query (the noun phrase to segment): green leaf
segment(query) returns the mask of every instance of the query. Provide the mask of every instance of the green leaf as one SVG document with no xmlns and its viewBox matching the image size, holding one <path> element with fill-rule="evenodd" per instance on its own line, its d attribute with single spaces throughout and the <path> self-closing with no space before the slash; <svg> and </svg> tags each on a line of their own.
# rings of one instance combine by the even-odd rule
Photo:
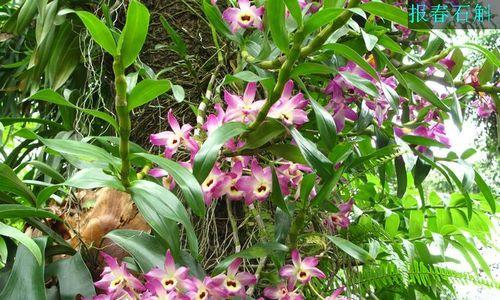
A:
<svg viewBox="0 0 500 300">
<path fill-rule="evenodd" d="M 268 151 L 272 154 L 278 157 L 283 158 L 290 161 L 301 164 L 307 164 L 307 163 L 302 154 L 300 150 L 297 146 L 289 144 L 275 144 L 265 148 Z"/>
<path fill-rule="evenodd" d="M 416 187 L 422 186 L 421 185 L 429 173 L 431 169 L 431 165 L 429 164 L 424 163 L 421 159 L 418 159 L 415 164 L 413 171 L 414 183 Z"/>
<path fill-rule="evenodd" d="M 237 258 L 252 259 L 259 258 L 269 256 L 278 252 L 287 252 L 290 250 L 284 245 L 279 243 L 273 242 L 268 242 L 264 243 L 258 243 L 252 246 L 237 253 L 231 255 L 222 260 L 215 268 L 213 273 L 216 274 L 220 273 L 227 268 L 233 260 Z"/>
<path fill-rule="evenodd" d="M 44 101 L 56 104 L 60 106 L 66 107 L 70 107 L 84 112 L 89 115 L 96 117 L 105 121 L 111 125 L 118 131 L 118 124 L 114 118 L 114 117 L 107 113 L 97 110 L 81 108 L 75 105 L 67 100 L 62 96 L 54 91 L 49 89 L 45 89 L 38 92 L 30 96 L 29 98 L 32 99 Z"/>
<path fill-rule="evenodd" d="M 46 187 L 40 191 L 37 195 L 36 203 L 36 207 L 43 207 L 47 200 L 49 200 L 52 195 L 62 187 L 59 185 L 53 185 L 55 186 L 50 186 Z"/>
<path fill-rule="evenodd" d="M 316 170 L 319 175 L 324 179 L 330 179 L 333 175 L 333 170 L 334 166 L 328 158 L 324 156 L 324 154 L 319 151 L 316 145 L 307 139 L 303 137 L 297 129 L 291 127 L 290 131 L 292 136 L 300 150 L 304 158 L 311 167 Z"/>
<path fill-rule="evenodd" d="M 286 204 L 283 196 L 281 190 L 278 178 L 276 174 L 276 171 L 273 167 L 272 172 L 272 190 L 270 195 L 270 199 L 272 203 L 273 203 L 289 216 L 290 216 L 290 212 L 289 212 L 287 204 Z"/>
<path fill-rule="evenodd" d="M 28 163 L 46 175 L 52 178 L 56 183 L 60 183 L 65 181 L 65 178 L 56 170 L 50 166 L 43 162 L 39 161 L 32 161 Z"/>
<path fill-rule="evenodd" d="M 119 230 L 114 230 L 108 233 L 105 237 L 110 239 L 119 246 L 130 254 L 138 264 L 143 273 L 146 273 L 154 267 L 163 266 L 167 248 L 156 238 L 144 232 L 135 230 L 127 230 L 121 229 Z"/>
<path fill-rule="evenodd" d="M 455 63 L 455 64 L 450 72 L 453 78 L 454 78 L 459 74 L 462 69 L 464 61 L 464 57 L 462 51 L 458 48 L 453 51 L 451 58 Z"/>
<path fill-rule="evenodd" d="M 420 145 L 430 147 L 434 147 L 447 148 L 447 146 L 435 140 L 428 138 L 420 136 L 412 135 L 405 135 L 401 137 L 402 140 L 410 144 L 416 145 Z"/>
<path fill-rule="evenodd" d="M 80 295 L 86 298 L 90 298 L 96 295 L 92 277 L 80 253 L 79 252 L 69 258 L 58 260 L 48 265 L 45 271 L 45 277 L 57 277 L 58 282 L 60 300 L 73 300 Z"/>
<path fill-rule="evenodd" d="M 340 167 L 339 169 L 335 171 L 335 172 L 331 178 L 327 179 L 317 194 L 311 202 L 311 205 L 316 206 L 322 206 L 324 207 L 327 202 L 324 200 L 331 199 L 332 193 L 333 190 L 339 181 L 342 175 L 345 168 L 344 167 Z"/>
<path fill-rule="evenodd" d="M 340 75 L 346 80 L 354 86 L 360 89 L 369 95 L 373 97 L 378 97 L 379 95 L 377 87 L 369 80 L 363 78 L 358 75 L 348 72 L 339 72 Z"/>
<path fill-rule="evenodd" d="M 0 219 L 13 218 L 23 218 L 23 219 L 31 217 L 47 218 L 51 218 L 55 220 L 62 220 L 58 216 L 48 211 L 22 205 L 18 204 L 0 204 Z"/>
<path fill-rule="evenodd" d="M 496 70 L 495 66 L 489 60 L 485 60 L 480 70 L 478 75 L 479 83 L 483 85 L 487 84 L 489 82 L 493 79 L 494 74 Z"/>
<path fill-rule="evenodd" d="M 265 9 L 266 17 L 271 33 L 272 38 L 276 45 L 282 52 L 287 53 L 288 51 L 288 34 L 285 25 L 285 5 L 283 0 L 266 0 L 265 5 Z"/>
<path fill-rule="evenodd" d="M 416 238 L 421 236 L 424 223 L 424 214 L 422 210 L 412 210 L 410 213 L 409 223 L 409 227 L 408 231 L 409 233 L 409 238 Z"/>
<path fill-rule="evenodd" d="M 167 32 L 171 39 L 175 45 L 174 49 L 181 57 L 185 57 L 187 54 L 187 47 L 185 43 L 179 35 L 163 16 L 160 16 L 160 20 L 164 28 Z"/>
<path fill-rule="evenodd" d="M 390 236 L 394 238 L 397 235 L 400 222 L 400 219 L 398 214 L 396 213 L 391 213 L 385 220 L 385 230 Z"/>
<path fill-rule="evenodd" d="M 208 18 L 209 22 L 213 25 L 215 29 L 225 37 L 231 40 L 236 41 L 239 39 L 234 35 L 233 35 L 227 25 L 223 20 L 220 12 L 216 6 L 211 4 L 210 0 L 204 0 L 203 3 L 202 8 L 206 17 Z"/>
<path fill-rule="evenodd" d="M 29 201 L 33 204 L 36 202 L 36 198 L 32 191 L 19 179 L 12 169 L 9 168 L 6 164 L 0 163 L 0 191 L 9 192 L 21 197 Z"/>
<path fill-rule="evenodd" d="M 245 124 L 237 122 L 230 122 L 224 124 L 213 132 L 203 144 L 194 159 L 193 173 L 199 182 L 202 183 L 210 173 L 216 161 L 220 149 L 228 140 L 246 131 L 247 127 Z"/>
<path fill-rule="evenodd" d="M 77 141 L 58 139 L 46 139 L 39 137 L 38 139 L 47 147 L 59 153 L 76 166 L 82 169 L 91 165 L 95 168 L 106 168 L 111 164 L 118 170 L 121 164 L 119 159 L 113 156 L 101 148 L 93 145 Z"/>
<path fill-rule="evenodd" d="M 323 141 L 328 148 L 331 149 L 335 146 L 337 137 L 337 132 L 335 123 L 333 118 L 331 114 L 318 103 L 315 100 L 311 99 L 310 100 L 315 114 L 317 127 L 319 131 L 321 137 L 321 141 Z"/>
<path fill-rule="evenodd" d="M 378 40 L 377 36 L 370 34 L 366 33 L 363 29 L 361 29 L 362 37 L 365 43 L 365 46 L 368 51 L 372 51 L 376 45 L 378 41 Z"/>
<path fill-rule="evenodd" d="M 173 176 L 174 180 L 178 185 L 187 201 L 190 207 L 196 215 L 203 217 L 205 213 L 205 207 L 203 193 L 200 185 L 192 173 L 180 165 L 178 163 L 159 156 L 143 153 L 138 153 L 136 155 L 144 158 L 156 164 L 161 168 L 167 171 L 169 175 Z"/>
<path fill-rule="evenodd" d="M 197 255 L 198 251 L 198 241 L 188 214 L 184 207 L 177 197 L 165 188 L 152 182 L 141 180 L 133 182 L 130 188 L 132 199 L 150 226 L 164 239 L 168 241 L 173 238 L 171 235 L 171 222 L 165 222 L 165 218 L 182 224 L 186 232 L 189 247 L 193 254 Z M 172 249 L 172 251 L 177 251 L 180 249 Z"/>
<path fill-rule="evenodd" d="M 172 85 L 170 81 L 166 80 L 144 79 L 135 86 L 130 93 L 127 98 L 129 111 L 132 111 L 133 109 L 148 103 L 171 89 Z"/>
<path fill-rule="evenodd" d="M 407 185 L 407 175 L 405 165 L 405 163 L 402 156 L 398 156 L 400 157 L 396 157 L 394 162 L 395 164 L 395 168 L 397 180 L 397 197 L 401 199 L 404 195 L 406 191 Z"/>
<path fill-rule="evenodd" d="M 379 80 L 378 74 L 369 63 L 364 60 L 357 52 L 348 46 L 343 44 L 336 43 L 334 44 L 327 44 L 323 46 L 324 49 L 333 50 L 337 54 L 342 56 L 348 60 L 355 62 L 356 64 L 376 80 Z"/>
<path fill-rule="evenodd" d="M 480 252 L 479 252 L 477 247 L 473 244 L 467 241 L 465 237 L 456 234 L 455 238 L 476 260 L 478 262 L 482 269 L 491 280 L 493 278 L 491 272 L 490 268 L 488 264 L 485 260 Z"/>
<path fill-rule="evenodd" d="M 76 13 L 81 20 L 84 24 L 93 39 L 107 52 L 113 56 L 117 56 L 117 47 L 114 39 L 111 32 L 104 23 L 99 20 L 95 15 L 89 12 L 85 11 L 77 11 Z"/>
<path fill-rule="evenodd" d="M 345 142 L 343 143 L 337 144 L 331 151 L 328 156 L 331 162 L 335 165 L 339 163 L 344 161 L 353 151 L 352 150 L 353 145 L 351 143 Z"/>
<path fill-rule="evenodd" d="M 223 83 L 224 84 L 229 84 L 238 80 L 242 80 L 246 82 L 257 82 L 265 80 L 266 78 L 259 76 L 254 73 L 250 71 L 242 71 L 238 73 L 233 75 L 229 74 L 225 76 Z"/>
<path fill-rule="evenodd" d="M 339 237 L 335 236 L 331 236 L 327 235 L 327 238 L 340 249 L 352 257 L 362 262 L 369 262 L 374 260 L 372 256 L 367 251 L 353 243 L 349 241 Z"/>
<path fill-rule="evenodd" d="M 496 201 L 489 187 L 484 181 L 483 179 L 477 171 L 474 171 L 475 175 L 475 181 L 479 189 L 487 201 L 490 207 L 493 214 L 497 213 L 496 212 Z"/>
<path fill-rule="evenodd" d="M 311 15 L 304 23 L 304 33 L 307 34 L 311 33 L 323 26 L 331 22 L 341 14 L 345 10 L 341 8 L 325 8 Z"/>
<path fill-rule="evenodd" d="M 19 12 L 17 16 L 16 24 L 14 33 L 18 34 L 22 34 L 22 33 L 31 22 L 32 22 L 33 18 L 37 12 L 38 1 L 34 0 L 25 0 L 19 10 Z"/>
<path fill-rule="evenodd" d="M 146 39 L 148 31 L 150 15 L 148 9 L 137 0 L 130 1 L 128 6 L 125 25 L 118 42 L 118 51 L 121 56 L 122 61 L 125 68 L 132 64 L 136 59 L 140 52 Z"/>
<path fill-rule="evenodd" d="M 323 64 L 307 62 L 304 62 L 293 69 L 292 74 L 291 72 L 291 77 L 301 76 L 313 74 L 330 74 L 335 73 L 335 70 L 331 67 Z"/>
<path fill-rule="evenodd" d="M 87 169 L 83 169 L 79 171 L 66 181 L 63 184 L 63 185 L 81 189 L 92 189 L 104 187 L 109 187 L 121 191 L 125 191 L 125 189 L 121 183 L 119 179 L 114 176 L 104 173 L 102 169 L 94 168 L 89 168 Z"/>
<path fill-rule="evenodd" d="M 302 24 L 302 13 L 301 9 L 297 0 L 284 0 L 286 6 L 290 12 L 290 13 L 297 23 L 298 26 L 300 27 Z"/>
<path fill-rule="evenodd" d="M 10 275 L 0 295 L 0 299 L 19 300 L 33 299 L 40 300 L 46 300 L 44 274 L 44 252 L 47 242 L 47 237 L 37 238 L 34 241 L 26 237 L 30 242 L 29 247 L 24 244 L 19 246 L 16 252 L 15 259 Z M 4 224 L 0 223 L 0 228 L 4 226 Z M 36 253 L 34 257 L 32 254 Z"/>
<path fill-rule="evenodd" d="M 172 92 L 175 100 L 180 103 L 180 102 L 184 101 L 185 97 L 185 92 L 183 87 L 179 85 L 172 85 Z"/>
<path fill-rule="evenodd" d="M 314 173 L 310 173 L 306 175 L 304 175 L 302 180 L 300 184 L 300 198 L 303 203 L 306 203 L 309 199 L 311 192 L 314 187 L 316 180 L 316 174 Z"/>
<path fill-rule="evenodd" d="M 29 237 L 24 233 L 15 228 L 0 222 L 0 235 L 9 237 L 19 242 L 27 248 L 32 254 L 33 258 L 37 261 L 40 266 L 43 262 L 43 256 L 42 252 L 35 242 Z"/>
<path fill-rule="evenodd" d="M 383 18 L 390 21 L 397 23 L 406 27 L 408 27 L 408 14 L 399 8 L 393 5 L 380 2 L 370 1 L 371 2 L 364 3 L 360 5 L 360 8 L 369 13 Z"/>
<path fill-rule="evenodd" d="M 493 53 L 481 45 L 469 43 L 464 44 L 459 47 L 464 47 L 481 52 L 496 68 L 500 68 L 500 59 Z"/>
<path fill-rule="evenodd" d="M 404 73 L 403 75 L 407 82 L 408 87 L 428 101 L 432 103 L 435 107 L 439 108 L 447 112 L 451 110 L 446 106 L 434 93 L 430 88 L 426 86 L 422 80 L 416 76 L 410 73 Z"/>
<path fill-rule="evenodd" d="M 274 119 L 269 118 L 263 122 L 255 129 L 247 134 L 245 138 L 245 142 L 244 149 L 255 149 L 260 147 L 264 145 L 273 139 L 279 136 L 285 132 L 285 128 L 282 123 Z"/>
</svg>

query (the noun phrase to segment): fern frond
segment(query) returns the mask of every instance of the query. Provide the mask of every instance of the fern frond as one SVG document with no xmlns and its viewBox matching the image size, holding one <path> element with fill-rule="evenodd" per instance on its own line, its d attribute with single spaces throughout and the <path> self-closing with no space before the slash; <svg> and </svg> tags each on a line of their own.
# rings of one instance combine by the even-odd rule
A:
<svg viewBox="0 0 500 300">
<path fill-rule="evenodd" d="M 448 286 L 452 283 L 471 284 L 493 288 L 500 289 L 500 282 L 480 278 L 474 274 L 463 272 L 459 272 L 446 268 L 434 266 L 430 266 L 418 261 L 414 261 L 413 263 L 409 264 L 407 268 L 399 268 L 392 263 L 386 263 L 379 266 L 368 267 L 364 267 L 362 271 L 351 276 L 349 284 L 360 290 L 370 290 L 371 287 L 378 289 L 390 286 L 398 286 L 405 288 L 411 285 L 419 285 L 429 287 L 440 285 L 444 285 Z"/>
</svg>

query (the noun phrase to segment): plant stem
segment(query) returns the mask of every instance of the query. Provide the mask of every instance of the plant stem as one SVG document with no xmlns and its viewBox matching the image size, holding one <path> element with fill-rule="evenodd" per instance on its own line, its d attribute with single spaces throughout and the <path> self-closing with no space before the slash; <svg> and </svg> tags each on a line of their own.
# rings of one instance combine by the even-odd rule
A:
<svg viewBox="0 0 500 300">
<path fill-rule="evenodd" d="M 310 281 L 308 284 L 308 285 L 311 290 L 320 298 L 318 299 L 322 299 L 324 300 L 324 296 L 323 298 L 322 295 L 318 293 L 311 283 Z"/>
<path fill-rule="evenodd" d="M 341 27 L 350 19 L 353 14 L 352 12 L 346 10 L 339 15 L 333 22 L 322 30 L 310 43 L 310 44 L 300 49 L 300 58 L 304 58 L 316 51 L 322 46 L 333 32 Z M 273 60 L 262 61 L 260 62 L 256 62 L 256 58 L 252 56 L 244 49 L 241 53 L 242 57 L 249 63 L 256 63 L 260 68 L 267 69 L 276 69 L 281 67 L 286 61 L 283 57 L 279 57 Z M 350 8 L 357 6 L 361 0 L 351 0 L 347 7 Z"/>
<path fill-rule="evenodd" d="M 119 125 L 119 131 L 120 141 L 119 150 L 122 163 L 120 174 L 122 183 L 126 188 L 130 186 L 129 175 L 130 170 L 129 151 L 129 141 L 131 129 L 131 123 L 128 109 L 127 94 L 126 95 L 127 87 L 126 79 L 125 77 L 123 64 L 120 55 L 114 58 L 113 68 L 115 79 L 115 107 Z"/>
<path fill-rule="evenodd" d="M 251 211 L 253 214 L 259 228 L 261 235 L 264 235 L 264 238 L 267 239 L 267 234 L 265 225 L 262 218 L 252 203 L 248 206 Z M 260 258 L 257 268 L 254 275 L 255 275 L 258 281 L 260 274 L 266 263 L 267 257 L 267 256 Z M 252 295 L 254 290 L 254 286 L 251 286 L 247 291 L 247 295 Z"/>
<path fill-rule="evenodd" d="M 281 66 L 278 73 L 278 80 L 271 94 L 257 116 L 255 121 L 250 125 L 249 129 L 253 130 L 259 126 L 265 119 L 271 107 L 280 97 L 286 83 L 290 78 L 291 71 L 296 61 L 306 57 L 320 48 L 334 31 L 343 26 L 351 17 L 353 13 L 350 11 L 343 11 L 332 23 L 326 27 L 305 47 L 301 47 L 306 35 L 302 28 L 300 28 L 295 32 L 292 47 L 286 57 L 286 59 Z M 348 7 L 355 7 L 361 0 L 353 0 L 349 2 Z"/>
<path fill-rule="evenodd" d="M 241 245 L 239 239 L 237 222 L 236 222 L 232 209 L 232 200 L 226 197 L 226 201 L 227 207 L 228 218 L 230 222 L 232 230 L 233 239 L 235 246 L 235 251 L 236 253 L 240 252 L 241 248 Z"/>
</svg>

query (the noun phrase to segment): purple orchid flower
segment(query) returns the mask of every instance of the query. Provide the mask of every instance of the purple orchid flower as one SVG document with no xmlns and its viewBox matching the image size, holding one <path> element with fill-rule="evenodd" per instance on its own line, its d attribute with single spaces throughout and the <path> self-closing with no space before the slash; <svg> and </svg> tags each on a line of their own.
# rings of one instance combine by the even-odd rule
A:
<svg viewBox="0 0 500 300">
<path fill-rule="evenodd" d="M 496 111 L 496 107 L 494 102 L 490 95 L 488 95 L 482 92 L 478 92 L 478 99 L 472 102 L 472 106 L 476 108 L 477 109 L 477 113 L 480 118 L 487 118 Z"/>
<path fill-rule="evenodd" d="M 237 258 L 230 264 L 227 270 L 226 274 L 220 274 L 212 278 L 208 284 L 208 288 L 218 288 L 222 287 L 226 293 L 225 298 L 232 297 L 236 296 L 245 297 L 245 287 L 253 285 L 257 282 L 256 276 L 248 272 L 238 272 L 239 267 L 242 262 L 242 258 Z"/>
<path fill-rule="evenodd" d="M 239 8 L 228 8 L 223 12 L 223 16 L 224 20 L 228 23 L 231 30 L 234 34 L 239 28 L 245 29 L 250 27 L 254 27 L 260 30 L 264 29 L 261 17 L 262 17 L 264 13 L 264 7 L 257 8 L 256 6 L 250 4 L 250 0 L 238 0 Z"/>
<path fill-rule="evenodd" d="M 184 124 L 181 128 L 180 126 L 171 109 L 170 109 L 168 113 L 168 122 L 172 131 L 166 131 L 150 135 L 150 141 L 153 145 L 166 147 L 164 153 L 165 157 L 170 158 L 176 153 L 181 144 L 183 144 L 189 149 L 193 147 L 196 142 L 192 140 L 189 134 L 192 129 L 192 126 L 188 124 Z"/>
<path fill-rule="evenodd" d="M 117 259 L 103 252 L 99 253 L 107 265 L 101 274 L 101 280 L 94 283 L 96 287 L 105 291 L 110 297 L 112 299 L 128 296 L 134 298 L 138 292 L 143 292 L 145 288 L 138 279 L 133 276 L 128 270 L 125 263 L 119 264 Z"/>
<path fill-rule="evenodd" d="M 270 167 L 263 168 L 258 164 L 257 160 L 253 159 L 251 163 L 251 176 L 243 176 L 237 181 L 236 186 L 237 189 L 244 192 L 245 203 L 248 205 L 253 203 L 255 200 L 264 201 L 269 195 L 271 191 L 272 185 L 272 175 Z"/>
<path fill-rule="evenodd" d="M 345 286 L 341 286 L 343 287 L 340 287 L 333 292 L 332 295 L 329 296 L 324 299 L 326 300 L 348 300 L 348 298 L 340 295 L 346 290 Z"/>
<path fill-rule="evenodd" d="M 352 199 L 347 202 L 339 205 L 339 211 L 335 213 L 330 214 L 323 222 L 324 226 L 328 229 L 333 233 L 337 232 L 341 228 L 347 228 L 350 224 L 349 215 L 352 210 L 352 207 L 354 202 Z"/>
<path fill-rule="evenodd" d="M 244 93 L 243 97 L 236 95 L 230 93 L 226 91 L 224 93 L 224 99 L 227 104 L 227 106 L 225 118 L 224 122 L 235 121 L 246 123 L 254 121 L 258 111 L 263 105 L 266 102 L 263 100 L 254 101 L 256 93 L 256 83 L 248 83 Z"/>
<path fill-rule="evenodd" d="M 303 284 L 307 283 L 313 278 L 311 277 L 325 278 L 325 274 L 321 270 L 316 267 L 319 262 L 318 258 L 314 257 L 307 257 L 302 260 L 298 250 L 294 249 L 291 253 L 292 261 L 293 265 L 286 265 L 281 268 L 279 272 L 280 276 L 287 278 L 289 282 L 295 284 L 296 280 Z"/>
<path fill-rule="evenodd" d="M 289 186 L 296 188 L 299 186 L 302 180 L 304 172 L 309 173 L 313 170 L 309 167 L 304 165 L 291 162 L 285 162 L 277 168 L 278 178 L 283 195 L 289 195 L 290 191 Z"/>
<path fill-rule="evenodd" d="M 280 98 L 271 108 L 269 112 L 268 116 L 272 118 L 281 119 L 283 123 L 289 126 L 292 125 L 296 125 L 300 126 L 308 121 L 307 114 L 303 109 L 307 105 L 308 101 L 304 97 L 302 93 L 298 93 L 298 94 L 292 97 L 292 92 L 294 85 L 293 81 L 289 80 L 286 84 Z"/>
<path fill-rule="evenodd" d="M 145 276 L 148 281 L 159 281 L 167 293 L 183 289 L 185 280 L 188 278 L 188 270 L 186 267 L 182 267 L 176 268 L 174 260 L 169 249 L 167 251 L 165 259 L 164 270 L 156 267 L 150 270 Z"/>
<path fill-rule="evenodd" d="M 295 291 L 295 287 L 294 284 L 292 284 L 283 282 L 278 285 L 274 287 L 266 287 L 264 290 L 264 296 L 270 299 L 287 300 L 303 300 L 304 298 L 303 296 Z"/>
<path fill-rule="evenodd" d="M 214 199 L 220 198 L 225 192 L 225 189 L 231 177 L 227 176 L 216 164 L 202 184 L 202 190 L 204 194 L 204 200 L 206 205 L 210 205 Z"/>
</svg>

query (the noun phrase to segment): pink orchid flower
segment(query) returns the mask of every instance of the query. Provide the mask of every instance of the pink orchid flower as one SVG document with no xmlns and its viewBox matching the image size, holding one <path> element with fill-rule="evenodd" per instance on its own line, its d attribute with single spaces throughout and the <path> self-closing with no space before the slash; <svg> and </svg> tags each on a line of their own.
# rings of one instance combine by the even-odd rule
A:
<svg viewBox="0 0 500 300">
<path fill-rule="evenodd" d="M 230 264 L 227 270 L 226 274 L 220 274 L 212 278 L 208 284 L 209 288 L 214 288 L 221 287 L 225 290 L 226 294 L 225 298 L 237 296 L 244 297 L 245 295 L 245 287 L 253 285 L 257 282 L 256 276 L 248 272 L 238 272 L 239 267 L 242 262 L 242 258 L 237 258 Z"/>
<path fill-rule="evenodd" d="M 228 23 L 231 30 L 234 34 L 239 28 L 245 29 L 250 27 L 254 27 L 260 30 L 264 29 L 261 17 L 262 17 L 264 13 L 264 7 L 257 8 L 256 6 L 250 4 L 250 0 L 238 0 L 239 8 L 235 8 L 231 7 L 226 9 L 223 13 L 224 20 Z"/>
<path fill-rule="evenodd" d="M 333 234 L 334 233 L 341 228 L 348 228 L 350 224 L 349 215 L 352 210 L 353 205 L 354 201 L 352 199 L 347 202 L 339 205 L 339 211 L 335 213 L 330 214 L 323 222 L 326 228 L 330 230 Z"/>
<path fill-rule="evenodd" d="M 169 175 L 168 172 L 160 168 L 154 168 L 150 170 L 148 174 L 153 177 L 156 178 L 161 178 L 163 186 L 168 189 L 171 190 L 175 187 L 175 182 L 173 176 Z"/>
<path fill-rule="evenodd" d="M 171 254 L 170 250 L 168 250 L 165 257 L 164 270 L 157 267 L 150 270 L 145 276 L 148 281 L 152 281 L 156 280 L 160 282 L 164 289 L 169 293 L 173 291 L 179 290 L 184 288 L 183 284 L 188 277 L 188 270 L 186 267 L 182 267 L 176 268 L 174 260 Z"/>
<path fill-rule="evenodd" d="M 451 145 L 449 139 L 446 134 L 444 124 L 440 123 L 433 122 L 427 127 L 421 125 L 416 128 L 413 132 L 413 134 L 435 140 L 443 144 L 448 147 L 452 146 Z M 417 146 L 417 150 L 421 152 L 425 152 L 428 147 L 422 146 Z"/>
<path fill-rule="evenodd" d="M 310 167 L 300 164 L 289 162 L 287 162 L 277 167 L 278 178 L 283 195 L 290 195 L 290 186 L 294 188 L 298 187 L 302 180 L 304 171 L 305 172 L 309 173 L 313 171 Z"/>
<path fill-rule="evenodd" d="M 211 114 L 207 117 L 207 121 L 205 123 L 202 127 L 206 132 L 207 130 L 207 135 L 211 134 L 224 123 L 225 116 L 225 112 L 224 111 L 219 103 L 218 103 L 214 105 L 215 111 L 216 109 L 217 114 Z"/>
<path fill-rule="evenodd" d="M 319 262 L 318 258 L 314 257 L 307 257 L 302 260 L 298 250 L 294 249 L 291 254 L 292 260 L 293 265 L 286 265 L 281 268 L 279 272 L 280 276 L 288 278 L 289 282 L 295 284 L 296 280 L 303 284 L 307 283 L 313 278 L 311 277 L 325 278 L 325 274 L 321 270 L 316 267 Z"/>
<path fill-rule="evenodd" d="M 480 69 L 479 67 L 475 67 L 470 70 L 468 74 L 465 75 L 464 80 L 465 83 L 470 85 L 474 87 L 478 87 L 480 85 L 479 76 Z"/>
<path fill-rule="evenodd" d="M 244 93 L 243 97 L 236 95 L 232 94 L 227 91 L 224 92 L 224 99 L 227 104 L 227 106 L 225 118 L 225 122 L 234 121 L 242 122 L 247 123 L 254 121 L 257 114 L 259 110 L 265 102 L 265 100 L 254 101 L 256 93 L 256 83 L 248 83 Z"/>
<path fill-rule="evenodd" d="M 202 190 L 204 194 L 204 198 L 205 204 L 209 205 L 212 203 L 213 199 L 217 199 L 223 195 L 225 191 L 225 187 L 226 187 L 230 179 L 227 175 L 222 172 L 218 166 L 214 166 L 211 172 L 207 177 L 202 184 Z"/>
<path fill-rule="evenodd" d="M 264 201 L 269 195 L 271 191 L 272 185 L 272 175 L 270 167 L 263 168 L 258 164 L 257 160 L 253 159 L 251 163 L 251 176 L 242 176 L 235 185 L 237 189 L 244 192 L 245 203 L 248 205 L 253 203 L 255 200 Z"/>
<path fill-rule="evenodd" d="M 136 292 L 142 292 L 145 288 L 140 281 L 131 274 L 126 267 L 126 263 L 119 264 L 117 259 L 103 252 L 99 253 L 107 265 L 104 269 L 101 275 L 101 280 L 94 283 L 96 287 L 105 291 L 110 295 L 112 299 L 116 298 L 129 296 L 130 297 L 135 297 Z"/>
<path fill-rule="evenodd" d="M 341 296 L 341 295 L 345 290 L 346 288 L 343 286 L 334 291 L 331 295 L 325 298 L 325 300 L 348 300 L 348 298 L 344 296 Z"/>
<path fill-rule="evenodd" d="M 264 296 L 270 299 L 287 300 L 302 300 L 305 298 L 304 297 L 295 291 L 295 287 L 294 284 L 292 284 L 283 282 L 278 285 L 279 286 L 271 287 L 266 287 L 264 290 Z"/>
<path fill-rule="evenodd" d="M 304 97 L 302 93 L 298 93 L 298 94 L 292 97 L 292 92 L 294 85 L 293 81 L 289 80 L 286 84 L 280 98 L 271 108 L 269 112 L 268 116 L 272 118 L 281 119 L 283 123 L 289 126 L 292 125 L 296 125 L 300 126 L 308 121 L 307 114 L 303 109 L 304 109 L 308 102 Z"/>
<path fill-rule="evenodd" d="M 150 141 L 153 145 L 158 146 L 165 146 L 165 151 L 164 153 L 165 157 L 170 158 L 176 153 L 181 144 L 183 144 L 189 149 L 193 148 L 196 142 L 193 143 L 192 139 L 188 133 L 192 130 L 192 126 L 188 124 L 184 124 L 181 128 L 180 126 L 171 109 L 170 109 L 167 116 L 168 122 L 172 131 L 166 131 L 150 135 Z"/>
<path fill-rule="evenodd" d="M 487 118 L 496 111 L 496 107 L 494 102 L 490 95 L 488 95 L 482 92 L 478 92 L 478 99 L 472 102 L 472 106 L 476 108 L 477 109 L 477 113 L 480 118 Z"/>
<path fill-rule="evenodd" d="M 140 299 L 147 300 L 176 300 L 180 298 L 175 291 L 172 291 L 168 292 L 159 280 L 152 280 L 152 281 L 148 281 L 146 284 L 148 291 L 143 294 Z"/>
<path fill-rule="evenodd" d="M 243 167 L 243 163 L 240 161 L 236 161 L 238 162 L 235 162 L 230 172 L 226 175 L 230 178 L 226 186 L 226 194 L 229 199 L 235 201 L 235 200 L 239 200 L 243 198 L 244 193 L 243 191 L 238 189 L 237 187 L 237 183 L 242 176 Z"/>
<path fill-rule="evenodd" d="M 222 287 L 218 286 L 210 286 L 212 281 L 211 277 L 206 276 L 203 281 L 199 280 L 200 279 L 194 277 L 189 280 L 188 285 L 189 285 L 188 289 L 189 291 L 185 293 L 190 299 L 201 300 L 205 300 L 222 299 L 227 293 Z"/>
</svg>

